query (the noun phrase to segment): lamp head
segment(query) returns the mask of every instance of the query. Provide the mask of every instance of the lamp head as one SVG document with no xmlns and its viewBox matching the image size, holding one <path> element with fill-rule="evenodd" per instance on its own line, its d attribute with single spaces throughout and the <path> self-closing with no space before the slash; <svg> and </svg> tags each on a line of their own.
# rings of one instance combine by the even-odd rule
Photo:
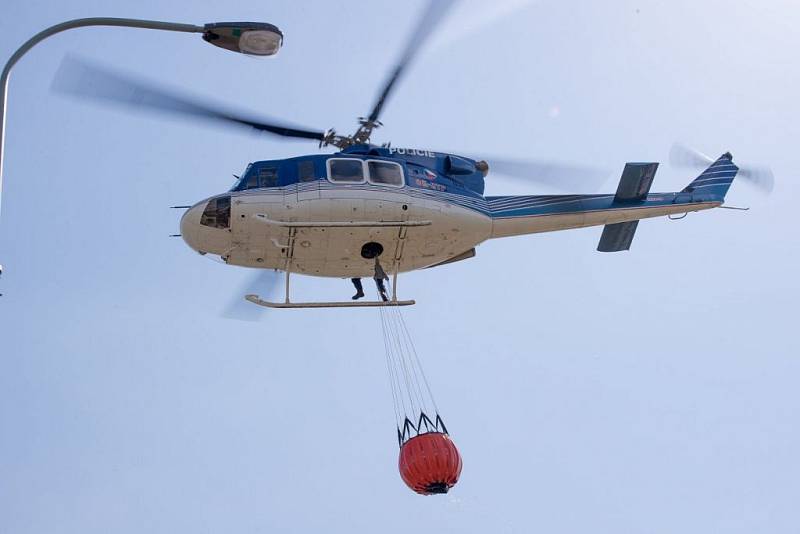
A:
<svg viewBox="0 0 800 534">
<path fill-rule="evenodd" d="M 229 50 L 249 55 L 262 56 L 271 56 L 276 54 L 281 48 L 283 41 L 283 35 L 279 28 L 269 23 L 247 22 L 224 22 L 220 23 L 209 23 L 204 26 L 203 39 L 216 46 Z"/>
</svg>

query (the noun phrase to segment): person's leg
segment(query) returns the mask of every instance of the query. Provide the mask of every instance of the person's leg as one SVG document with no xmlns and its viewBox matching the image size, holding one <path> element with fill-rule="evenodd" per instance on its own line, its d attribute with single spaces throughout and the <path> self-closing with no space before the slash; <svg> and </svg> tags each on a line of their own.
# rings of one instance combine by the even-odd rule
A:
<svg viewBox="0 0 800 534">
<path fill-rule="evenodd" d="M 360 278 L 352 278 L 351 280 L 356 290 L 356 294 L 352 298 L 352 300 L 357 300 L 364 297 L 363 286 Z"/>
<path fill-rule="evenodd" d="M 384 280 L 380 278 L 375 278 L 375 282 L 380 296 L 383 302 L 389 301 L 386 289 L 384 284 Z"/>
</svg>

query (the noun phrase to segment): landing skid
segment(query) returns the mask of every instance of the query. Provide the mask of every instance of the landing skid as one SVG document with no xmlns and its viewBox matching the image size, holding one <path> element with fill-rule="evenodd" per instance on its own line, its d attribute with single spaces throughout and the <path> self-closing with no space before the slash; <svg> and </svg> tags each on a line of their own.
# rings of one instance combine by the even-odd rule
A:
<svg viewBox="0 0 800 534">
<path fill-rule="evenodd" d="M 314 302 L 271 302 L 260 299 L 258 295 L 251 294 L 245 296 L 245 299 L 254 304 L 271 308 L 342 308 L 375 307 L 408 306 L 416 304 L 414 300 L 390 300 L 385 302 L 381 301 L 368 301 Z"/>
</svg>

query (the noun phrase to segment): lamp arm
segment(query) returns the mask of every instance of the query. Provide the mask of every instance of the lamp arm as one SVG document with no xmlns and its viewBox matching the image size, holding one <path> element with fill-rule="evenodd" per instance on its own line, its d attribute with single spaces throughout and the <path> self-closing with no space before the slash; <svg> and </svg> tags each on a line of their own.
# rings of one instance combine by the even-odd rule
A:
<svg viewBox="0 0 800 534">
<path fill-rule="evenodd" d="M 190 33 L 204 33 L 204 27 L 195 25 L 147 20 L 104 17 L 95 17 L 70 20 L 50 27 L 36 34 L 18 48 L 6 63 L 0 76 L 0 202 L 2 198 L 3 165 L 5 126 L 5 112 L 7 101 L 7 89 L 10 73 L 14 65 L 34 46 L 52 35 L 71 29 L 90 26 L 104 26 L 137 28 Z"/>
</svg>

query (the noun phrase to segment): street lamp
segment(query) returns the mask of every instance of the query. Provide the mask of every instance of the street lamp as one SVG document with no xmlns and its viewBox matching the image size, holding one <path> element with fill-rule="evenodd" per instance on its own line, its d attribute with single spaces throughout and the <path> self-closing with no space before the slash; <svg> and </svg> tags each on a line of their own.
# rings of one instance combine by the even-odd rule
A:
<svg viewBox="0 0 800 534">
<path fill-rule="evenodd" d="M 61 23 L 45 29 L 28 40 L 14 53 L 5 65 L 0 78 L 0 206 L 2 197 L 3 162 L 5 127 L 5 113 L 7 98 L 7 89 L 10 72 L 14 65 L 34 46 L 48 37 L 70 29 L 91 26 L 104 26 L 137 28 L 190 33 L 200 33 L 205 41 L 224 49 L 248 55 L 269 56 L 276 54 L 282 45 L 283 34 L 276 26 L 267 23 L 251 22 L 234 22 L 212 23 L 202 26 L 146 20 L 101 17 L 77 19 Z"/>
<path fill-rule="evenodd" d="M 283 33 L 275 26 L 268 23 L 257 23 L 247 22 L 229 23 L 212 23 L 204 25 L 203 39 L 212 44 L 233 51 L 251 55 L 268 56 L 276 54 L 282 45 Z"/>
</svg>

